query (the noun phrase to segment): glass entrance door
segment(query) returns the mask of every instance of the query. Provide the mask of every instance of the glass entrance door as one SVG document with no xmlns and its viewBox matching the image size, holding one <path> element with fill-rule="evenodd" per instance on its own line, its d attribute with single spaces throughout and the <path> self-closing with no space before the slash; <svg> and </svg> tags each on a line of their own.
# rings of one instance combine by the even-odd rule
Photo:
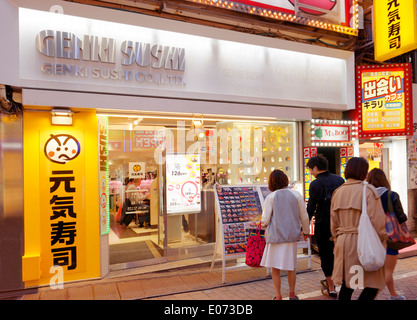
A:
<svg viewBox="0 0 417 320">
<path fill-rule="evenodd" d="M 109 196 L 110 218 L 109 249 L 110 269 L 115 270 L 163 262 L 166 260 L 165 245 L 165 229 L 162 211 L 161 166 L 155 156 L 155 150 L 161 141 L 160 137 L 163 133 L 165 127 L 134 127 L 130 125 L 130 119 L 110 117 L 108 126 L 109 130 L 108 136 L 109 156 Z"/>
<path fill-rule="evenodd" d="M 407 208 L 408 204 L 407 197 L 408 199 L 408 184 L 406 179 L 408 179 L 408 171 L 407 140 L 404 138 L 387 138 L 387 139 L 375 141 L 364 141 L 359 144 L 359 155 L 369 161 L 369 171 L 373 168 L 379 168 L 384 171 L 391 185 L 391 189 L 397 192 L 400 196 L 401 201 L 404 208 Z"/>
</svg>

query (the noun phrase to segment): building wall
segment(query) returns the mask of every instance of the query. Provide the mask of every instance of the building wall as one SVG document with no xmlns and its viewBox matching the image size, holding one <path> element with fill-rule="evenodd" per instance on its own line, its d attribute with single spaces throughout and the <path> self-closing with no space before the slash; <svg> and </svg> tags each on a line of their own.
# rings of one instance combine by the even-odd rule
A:
<svg viewBox="0 0 417 320">
<path fill-rule="evenodd" d="M 407 225 L 410 231 L 412 231 L 415 236 L 417 236 L 417 222 L 416 224 L 417 218 L 417 189 L 409 189 L 408 192 L 408 216 Z"/>
<path fill-rule="evenodd" d="M 417 188 L 413 188 L 413 185 L 409 183 L 408 196 L 408 218 L 407 225 L 412 232 L 417 236 Z M 414 134 L 413 138 L 408 140 L 409 145 L 414 139 L 414 144 L 417 140 L 417 84 L 413 83 L 413 120 Z M 409 154 L 409 174 L 410 178 L 417 179 L 417 176 L 411 177 L 414 173 L 411 167 L 412 163 L 410 157 L 413 155 Z M 410 150 L 410 144 L 407 149 Z"/>
<path fill-rule="evenodd" d="M 23 183 L 22 116 L 9 116 L 0 114 L 0 292 L 19 289 L 23 289 L 22 276 L 22 262 L 21 258 L 23 254 Z"/>
</svg>

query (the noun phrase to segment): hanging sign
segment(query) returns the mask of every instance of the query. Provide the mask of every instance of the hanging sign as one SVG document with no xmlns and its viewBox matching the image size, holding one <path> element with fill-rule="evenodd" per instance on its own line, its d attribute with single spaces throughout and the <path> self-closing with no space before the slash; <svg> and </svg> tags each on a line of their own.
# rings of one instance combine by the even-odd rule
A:
<svg viewBox="0 0 417 320">
<path fill-rule="evenodd" d="M 365 138 L 391 136 L 410 136 L 413 134 L 412 113 L 412 69 L 410 64 L 406 63 L 402 64 L 394 64 L 379 66 L 357 66 L 357 87 L 356 85 L 358 120 L 359 125 L 358 134 L 358 138 Z"/>
<path fill-rule="evenodd" d="M 417 48 L 417 29 L 416 0 L 379 0 L 373 2 L 373 34 L 374 44 L 375 60 L 380 61 L 384 61 L 413 50 Z"/>
<path fill-rule="evenodd" d="M 166 187 L 167 209 L 167 213 L 170 214 L 197 213 L 201 211 L 201 194 L 200 171 L 200 156 L 193 154 L 168 154 L 166 157 Z"/>
</svg>

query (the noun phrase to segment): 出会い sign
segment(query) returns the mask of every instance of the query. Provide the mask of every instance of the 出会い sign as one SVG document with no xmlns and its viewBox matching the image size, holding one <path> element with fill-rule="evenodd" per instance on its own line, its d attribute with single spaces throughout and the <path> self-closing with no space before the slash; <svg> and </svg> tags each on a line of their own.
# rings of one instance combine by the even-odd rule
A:
<svg viewBox="0 0 417 320">
<path fill-rule="evenodd" d="M 411 64 L 393 64 L 381 66 L 357 66 L 357 99 L 358 121 L 359 126 L 358 131 L 358 138 L 364 138 L 405 135 L 410 137 L 413 133 L 412 122 L 412 99 Z"/>
</svg>

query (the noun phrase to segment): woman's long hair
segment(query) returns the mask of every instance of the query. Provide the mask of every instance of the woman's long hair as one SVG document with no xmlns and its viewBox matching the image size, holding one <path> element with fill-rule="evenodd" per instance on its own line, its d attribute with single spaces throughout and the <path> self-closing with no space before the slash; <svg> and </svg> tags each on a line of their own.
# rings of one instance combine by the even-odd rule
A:
<svg viewBox="0 0 417 320">
<path fill-rule="evenodd" d="M 382 170 L 378 168 L 375 168 L 370 171 L 369 171 L 366 181 L 370 184 L 377 188 L 380 187 L 384 187 L 388 189 L 389 190 L 391 190 L 390 184 L 383 170 Z"/>
</svg>

